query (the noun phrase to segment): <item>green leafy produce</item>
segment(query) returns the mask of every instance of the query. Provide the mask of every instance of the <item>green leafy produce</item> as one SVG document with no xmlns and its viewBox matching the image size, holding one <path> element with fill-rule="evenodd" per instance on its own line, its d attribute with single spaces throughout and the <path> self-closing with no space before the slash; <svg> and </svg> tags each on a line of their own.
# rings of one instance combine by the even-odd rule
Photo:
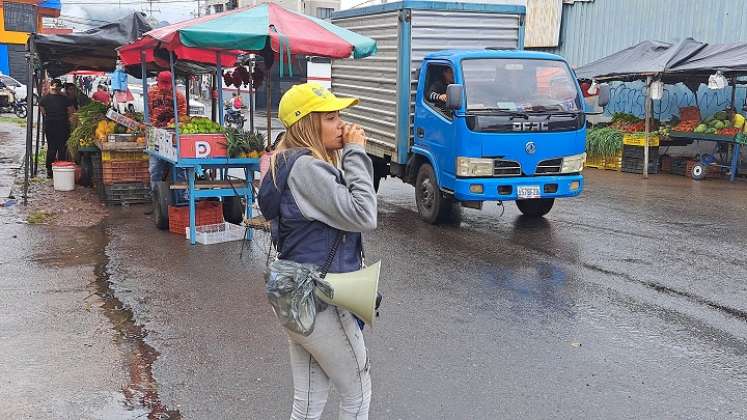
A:
<svg viewBox="0 0 747 420">
<path fill-rule="evenodd" d="M 76 114 L 77 118 L 77 122 L 74 127 L 68 139 L 67 144 L 68 151 L 71 157 L 77 158 L 78 152 L 81 142 L 86 142 L 95 139 L 96 128 L 99 122 L 106 118 L 107 106 L 96 101 L 93 101 L 80 108 Z"/>
<path fill-rule="evenodd" d="M 715 120 L 711 126 L 709 127 L 717 130 L 724 128 L 725 126 L 724 122 L 720 120 Z"/>
<path fill-rule="evenodd" d="M 714 114 L 713 118 L 719 120 L 725 121 L 728 120 L 728 113 L 724 111 L 721 111 Z"/>
<path fill-rule="evenodd" d="M 590 156 L 594 156 L 604 158 L 610 158 L 619 154 L 623 146 L 623 135 L 618 129 L 608 127 L 590 130 L 587 134 L 586 145 L 587 152 Z"/>
<path fill-rule="evenodd" d="M 256 158 L 265 146 L 265 140 L 263 135 L 258 132 L 250 132 L 230 127 L 226 129 L 226 142 L 225 144 L 229 157 L 238 157 L 244 154 L 253 154 L 257 156 L 250 156 Z"/>
<path fill-rule="evenodd" d="M 708 128 L 706 124 L 700 124 L 692 131 L 695 133 L 704 133 L 707 129 Z"/>
</svg>

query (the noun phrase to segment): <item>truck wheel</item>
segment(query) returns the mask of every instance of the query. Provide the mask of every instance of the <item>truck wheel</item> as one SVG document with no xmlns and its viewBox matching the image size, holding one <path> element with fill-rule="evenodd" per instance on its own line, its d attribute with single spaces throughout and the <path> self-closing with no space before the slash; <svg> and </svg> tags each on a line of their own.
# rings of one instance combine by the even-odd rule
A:
<svg viewBox="0 0 747 420">
<path fill-rule="evenodd" d="M 223 215 L 225 221 L 234 224 L 239 225 L 243 222 L 243 218 L 245 209 L 241 201 L 241 197 L 237 196 L 228 196 L 223 198 Z"/>
<path fill-rule="evenodd" d="M 691 175 L 692 179 L 697 180 L 702 180 L 705 178 L 706 174 L 706 169 L 704 165 L 701 163 L 699 163 L 694 165 L 691 171 Z"/>
<path fill-rule="evenodd" d="M 155 187 L 152 192 L 153 209 L 154 221 L 157 228 L 161 230 L 167 230 L 169 226 L 168 208 L 171 200 L 170 199 L 171 193 L 168 182 L 161 181 L 156 183 Z"/>
<path fill-rule="evenodd" d="M 541 217 L 545 215 L 550 211 L 553 206 L 554 202 L 554 198 L 540 198 L 536 199 L 517 200 L 516 204 L 519 209 L 524 215 L 532 217 Z"/>
<path fill-rule="evenodd" d="M 443 196 L 437 183 L 435 175 L 432 166 L 426 163 L 419 168 L 415 186 L 416 190 L 416 202 L 419 214 L 425 221 L 431 224 L 452 223 L 458 223 L 461 218 L 461 209 L 453 200 Z"/>
</svg>

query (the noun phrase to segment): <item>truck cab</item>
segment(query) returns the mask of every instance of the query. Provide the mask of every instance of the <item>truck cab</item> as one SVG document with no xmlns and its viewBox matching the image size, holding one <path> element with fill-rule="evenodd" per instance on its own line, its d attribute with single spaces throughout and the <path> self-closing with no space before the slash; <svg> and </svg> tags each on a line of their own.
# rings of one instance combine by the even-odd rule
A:
<svg viewBox="0 0 747 420">
<path fill-rule="evenodd" d="M 411 148 L 407 166 L 407 180 L 415 185 L 418 210 L 422 218 L 431 223 L 439 223 L 454 217 L 460 205 L 479 209 L 485 201 L 516 201 L 521 212 L 529 216 L 541 216 L 550 211 L 556 198 L 577 196 L 583 189 L 582 171 L 585 160 L 585 118 L 583 97 L 572 71 L 563 58 L 550 54 L 517 50 L 457 50 L 432 53 L 424 58 L 418 74 Z"/>
</svg>

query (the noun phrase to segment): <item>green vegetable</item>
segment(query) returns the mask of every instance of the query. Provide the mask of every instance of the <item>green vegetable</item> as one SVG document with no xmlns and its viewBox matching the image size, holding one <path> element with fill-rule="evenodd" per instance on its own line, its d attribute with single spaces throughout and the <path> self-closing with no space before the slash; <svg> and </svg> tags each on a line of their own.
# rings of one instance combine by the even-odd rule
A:
<svg viewBox="0 0 747 420">
<path fill-rule="evenodd" d="M 704 133 L 708 128 L 706 124 L 700 124 L 692 131 L 695 133 Z"/>
<path fill-rule="evenodd" d="M 619 130 L 609 127 L 594 129 L 587 132 L 586 145 L 587 153 L 591 156 L 595 156 L 603 158 L 608 158 L 616 156 L 622 150 L 623 144 L 623 135 Z"/>
<path fill-rule="evenodd" d="M 715 120 L 713 124 L 712 123 L 711 128 L 713 128 L 717 130 L 724 128 L 725 126 L 724 122 L 723 122 L 719 120 Z"/>
<path fill-rule="evenodd" d="M 718 120 L 722 120 L 723 121 L 728 120 L 728 113 L 724 111 L 721 111 L 714 114 L 713 118 Z"/>
</svg>

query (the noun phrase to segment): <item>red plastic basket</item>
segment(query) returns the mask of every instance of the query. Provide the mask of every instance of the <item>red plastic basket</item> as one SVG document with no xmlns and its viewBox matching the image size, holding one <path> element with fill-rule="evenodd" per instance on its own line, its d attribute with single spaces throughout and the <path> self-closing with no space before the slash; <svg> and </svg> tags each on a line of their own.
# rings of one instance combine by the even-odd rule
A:
<svg viewBox="0 0 747 420">
<path fill-rule="evenodd" d="M 196 214 L 195 218 L 196 226 L 201 226 L 213 224 L 218 224 L 223 222 L 223 216 L 222 203 L 215 201 L 200 201 L 196 203 Z M 189 206 L 183 206 L 178 207 L 174 206 L 169 206 L 168 210 L 169 222 L 169 231 L 176 234 L 184 235 L 185 228 L 189 227 Z"/>
</svg>

